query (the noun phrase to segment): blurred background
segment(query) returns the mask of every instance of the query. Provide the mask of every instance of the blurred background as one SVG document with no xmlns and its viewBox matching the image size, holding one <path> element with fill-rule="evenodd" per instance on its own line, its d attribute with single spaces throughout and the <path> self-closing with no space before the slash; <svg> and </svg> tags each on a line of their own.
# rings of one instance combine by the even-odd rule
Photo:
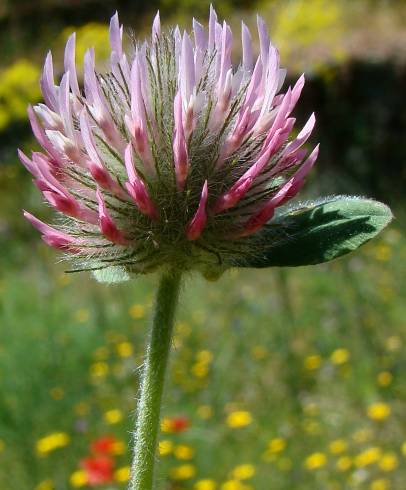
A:
<svg viewBox="0 0 406 490">
<path fill-rule="evenodd" d="M 404 490 L 406 478 L 406 330 L 405 271 L 406 83 L 406 6 L 404 0 L 217 0 L 215 7 L 238 33 L 241 18 L 254 29 L 256 11 L 266 19 L 292 83 L 304 71 L 308 79 L 296 114 L 300 126 L 314 109 L 318 122 L 311 144 L 321 141 L 321 155 L 304 193 L 308 197 L 338 193 L 366 195 L 391 204 L 397 218 L 386 232 L 355 254 L 326 265 L 296 269 L 229 272 L 215 284 L 197 278 L 185 287 L 175 334 L 172 361 L 163 410 L 158 486 L 159 490 Z M 108 57 L 108 20 L 118 8 L 123 23 L 141 38 L 147 36 L 154 12 L 159 7 L 164 24 L 176 23 L 189 28 L 192 15 L 206 23 L 208 0 L 0 0 L 0 387 L 0 490 L 64 490 L 74 488 L 125 489 L 129 474 L 130 438 L 146 329 L 157 278 L 140 278 L 132 283 L 108 288 L 92 281 L 86 274 L 70 275 L 22 217 L 22 206 L 45 219 L 48 211 L 16 157 L 16 147 L 29 151 L 34 145 L 26 119 L 26 104 L 40 102 L 39 76 L 45 53 L 51 47 L 60 74 L 65 40 L 74 29 L 78 36 L 77 56 L 82 57 L 86 48 L 94 45 L 101 71 Z"/>
</svg>

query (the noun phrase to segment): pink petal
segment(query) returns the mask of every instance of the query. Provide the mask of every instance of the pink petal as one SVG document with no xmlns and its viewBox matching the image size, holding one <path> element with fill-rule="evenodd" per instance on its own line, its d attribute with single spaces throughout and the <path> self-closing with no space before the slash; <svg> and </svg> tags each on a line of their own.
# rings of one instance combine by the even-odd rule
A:
<svg viewBox="0 0 406 490">
<path fill-rule="evenodd" d="M 133 159 L 131 144 L 129 144 L 125 151 L 125 164 L 129 181 L 125 185 L 128 192 L 133 199 L 140 211 L 144 214 L 155 220 L 158 216 L 156 209 L 150 197 L 147 189 L 143 181 L 136 172 Z"/>
<path fill-rule="evenodd" d="M 242 35 L 241 33 L 242 39 L 243 60 L 242 62 L 243 66 L 246 71 L 251 71 L 253 66 L 252 38 L 249 30 L 247 26 L 243 22 L 241 23 Z"/>
<path fill-rule="evenodd" d="M 152 40 L 154 41 L 159 37 L 161 33 L 161 29 L 160 14 L 159 10 L 158 10 L 154 18 L 152 28 Z"/>
<path fill-rule="evenodd" d="M 47 53 L 42 76 L 40 82 L 42 93 L 45 101 L 49 108 L 55 111 L 58 109 L 56 89 L 54 81 L 54 75 L 52 57 L 51 51 Z"/>
<path fill-rule="evenodd" d="M 188 159 L 187 146 L 183 127 L 182 114 L 182 102 L 180 92 L 178 92 L 175 97 L 174 104 L 174 131 L 173 148 L 175 171 L 178 190 L 183 191 L 188 173 Z"/>
<path fill-rule="evenodd" d="M 72 91 L 76 96 L 80 96 L 80 91 L 77 76 L 75 58 L 75 51 L 76 35 L 74 32 L 68 39 L 65 47 L 64 64 L 65 71 L 70 73 L 70 84 Z"/>
<path fill-rule="evenodd" d="M 28 212 L 24 211 L 23 213 L 25 218 L 42 234 L 42 240 L 50 246 L 55 248 L 60 249 L 74 253 L 80 252 L 79 250 L 72 246 L 75 242 L 74 238 L 44 223 L 38 219 Z"/>
<path fill-rule="evenodd" d="M 123 54 L 122 49 L 122 31 L 120 27 L 118 14 L 117 10 L 110 22 L 109 36 L 110 38 L 110 44 L 113 52 L 115 52 L 119 60 Z"/>
<path fill-rule="evenodd" d="M 188 240 L 192 241 L 198 239 L 203 231 L 206 225 L 207 221 L 207 216 L 206 207 L 208 196 L 208 184 L 206 179 L 203 187 L 199 204 L 198 208 L 194 216 L 188 225 L 186 231 L 186 235 Z"/>
<path fill-rule="evenodd" d="M 97 189 L 96 194 L 98 204 L 99 218 L 99 225 L 102 232 L 105 237 L 109 240 L 117 244 L 122 245 L 127 245 L 128 243 L 124 236 L 123 232 L 119 230 L 113 221 L 107 209 L 101 193 L 99 189 Z"/>
</svg>

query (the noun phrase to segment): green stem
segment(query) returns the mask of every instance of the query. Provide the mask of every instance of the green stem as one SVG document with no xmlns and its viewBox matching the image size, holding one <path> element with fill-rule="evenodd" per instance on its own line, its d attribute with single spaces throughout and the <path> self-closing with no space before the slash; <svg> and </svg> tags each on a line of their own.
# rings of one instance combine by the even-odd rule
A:
<svg viewBox="0 0 406 490">
<path fill-rule="evenodd" d="M 154 479 L 154 465 L 156 457 L 156 448 L 160 416 L 161 402 L 169 354 L 174 320 L 174 316 L 179 293 L 181 274 L 176 272 L 162 274 L 156 299 L 155 312 L 147 346 L 146 356 L 143 368 L 143 373 L 135 434 L 134 452 L 129 490 L 152 490 Z"/>
</svg>

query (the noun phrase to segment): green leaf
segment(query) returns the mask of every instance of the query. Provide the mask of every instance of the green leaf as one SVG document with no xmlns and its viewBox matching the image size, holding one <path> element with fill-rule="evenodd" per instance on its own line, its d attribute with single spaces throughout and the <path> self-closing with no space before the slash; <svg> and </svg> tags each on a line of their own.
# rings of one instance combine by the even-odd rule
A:
<svg viewBox="0 0 406 490">
<path fill-rule="evenodd" d="M 112 266 L 110 267 L 93 271 L 93 275 L 98 282 L 103 283 L 108 283 L 110 284 L 124 282 L 129 280 L 130 276 L 124 267 L 117 266 Z"/>
<path fill-rule="evenodd" d="M 258 252 L 240 262 L 238 266 L 243 267 L 300 266 L 322 263 L 329 261 L 353 251 L 374 237 L 389 224 L 392 219 L 391 210 L 385 205 L 374 200 L 347 196 L 337 196 L 290 210 L 274 219 L 262 234 L 264 244 L 262 252 Z M 273 243 L 267 246 L 267 242 Z"/>
</svg>

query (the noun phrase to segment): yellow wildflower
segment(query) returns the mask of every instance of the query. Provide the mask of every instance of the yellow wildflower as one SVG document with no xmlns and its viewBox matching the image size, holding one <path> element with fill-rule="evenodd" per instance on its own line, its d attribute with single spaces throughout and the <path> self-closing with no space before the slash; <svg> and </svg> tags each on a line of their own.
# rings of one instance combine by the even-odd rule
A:
<svg viewBox="0 0 406 490">
<path fill-rule="evenodd" d="M 118 482 L 125 482 L 129 481 L 130 477 L 130 466 L 126 466 L 119 468 L 115 471 L 114 476 L 115 480 Z"/>
<path fill-rule="evenodd" d="M 130 307 L 129 312 L 130 316 L 134 319 L 140 319 L 144 317 L 145 315 L 145 306 L 144 306 L 140 304 L 135 304 Z"/>
<path fill-rule="evenodd" d="M 391 373 L 387 371 L 381 371 L 377 376 L 377 381 L 378 385 L 386 387 L 387 386 L 391 384 L 393 377 Z"/>
<path fill-rule="evenodd" d="M 246 480 L 252 478 L 255 474 L 256 471 L 254 466 L 251 464 L 242 464 L 237 466 L 232 470 L 231 474 L 234 479 L 241 480 Z"/>
<path fill-rule="evenodd" d="M 69 435 L 63 432 L 55 432 L 44 437 L 38 440 L 36 444 L 36 450 L 39 455 L 45 455 L 59 448 L 61 448 L 69 444 L 70 440 Z"/>
<path fill-rule="evenodd" d="M 338 439 L 333 441 L 329 444 L 329 449 L 332 454 L 338 454 L 342 453 L 346 451 L 348 447 L 348 444 L 342 439 Z"/>
<path fill-rule="evenodd" d="M 270 440 L 268 444 L 268 450 L 272 453 L 278 453 L 283 451 L 286 447 L 286 440 L 282 438 L 278 437 Z"/>
<path fill-rule="evenodd" d="M 334 350 L 330 357 L 331 362 L 336 365 L 341 365 L 349 361 L 350 355 L 349 350 L 342 348 L 341 348 Z"/>
<path fill-rule="evenodd" d="M 203 362 L 198 362 L 192 365 L 191 371 L 194 376 L 198 378 L 203 378 L 207 376 L 209 372 L 209 368 L 207 364 Z"/>
<path fill-rule="evenodd" d="M 133 347 L 131 343 L 125 341 L 120 343 L 116 345 L 116 351 L 119 356 L 123 358 L 130 357 L 133 353 Z"/>
<path fill-rule="evenodd" d="M 346 456 L 342 456 L 337 460 L 336 464 L 336 468 L 341 472 L 344 472 L 348 470 L 352 467 L 352 461 L 350 457 Z"/>
<path fill-rule="evenodd" d="M 399 463 L 398 458 L 396 454 L 391 452 L 392 453 L 384 453 L 379 461 L 379 466 L 382 471 L 389 472 L 395 470 L 398 466 Z"/>
<path fill-rule="evenodd" d="M 80 323 L 84 323 L 87 322 L 90 316 L 89 312 L 88 310 L 84 308 L 80 308 L 80 309 L 76 311 L 74 317 L 76 321 Z"/>
<path fill-rule="evenodd" d="M 388 480 L 384 479 L 379 479 L 371 482 L 371 484 L 369 488 L 371 490 L 389 490 L 390 488 L 390 483 Z"/>
<path fill-rule="evenodd" d="M 233 479 L 225 482 L 221 485 L 221 490 L 251 490 L 252 487 L 244 484 L 241 481 Z"/>
<path fill-rule="evenodd" d="M 107 363 L 103 362 L 99 361 L 101 362 L 96 362 L 91 365 L 90 370 L 90 375 L 94 378 L 101 378 L 105 377 L 108 373 L 109 371 L 109 367 Z"/>
<path fill-rule="evenodd" d="M 197 414 L 201 419 L 206 420 L 212 417 L 213 415 L 213 410 L 211 406 L 209 405 L 202 405 L 197 408 Z"/>
<path fill-rule="evenodd" d="M 194 486 L 194 490 L 216 490 L 217 486 L 215 481 L 210 479 L 204 479 L 196 482 Z"/>
<path fill-rule="evenodd" d="M 391 336 L 387 339 L 386 344 L 387 351 L 388 350 L 393 352 L 399 350 L 402 346 L 402 339 L 398 336 Z"/>
<path fill-rule="evenodd" d="M 120 409 L 112 409 L 107 411 L 104 414 L 104 419 L 107 423 L 112 425 L 118 423 L 123 419 L 123 415 Z"/>
<path fill-rule="evenodd" d="M 246 411 L 235 411 L 230 413 L 227 417 L 226 422 L 229 427 L 234 428 L 240 428 L 245 427 L 251 424 L 252 422 L 252 416 L 250 412 Z"/>
<path fill-rule="evenodd" d="M 382 402 L 378 402 L 372 404 L 368 407 L 367 414 L 369 418 L 375 421 L 382 421 L 389 417 L 391 413 L 391 407 L 386 403 Z"/>
<path fill-rule="evenodd" d="M 174 455 L 177 459 L 184 460 L 188 460 L 193 458 L 195 452 L 193 448 L 187 445 L 176 445 L 173 451 Z"/>
<path fill-rule="evenodd" d="M 52 480 L 48 479 L 39 483 L 35 488 L 35 490 L 54 490 L 54 488 L 55 488 L 53 483 Z"/>
<path fill-rule="evenodd" d="M 55 400 L 60 400 L 62 399 L 64 395 L 64 391 L 62 388 L 58 387 L 55 387 L 51 389 L 50 392 L 51 397 Z"/>
<path fill-rule="evenodd" d="M 209 363 L 211 362 L 213 358 L 213 355 L 210 351 L 206 350 L 202 350 L 196 354 L 196 358 L 199 363 Z"/>
<path fill-rule="evenodd" d="M 308 356 L 304 359 L 304 368 L 311 371 L 319 369 L 322 363 L 322 359 L 320 355 L 316 354 Z"/>
<path fill-rule="evenodd" d="M 311 470 L 315 470 L 320 468 L 324 466 L 327 462 L 327 458 L 325 454 L 321 452 L 315 452 L 307 457 L 305 460 L 304 465 L 307 469 Z"/>
<path fill-rule="evenodd" d="M 381 449 L 378 447 L 370 447 L 359 453 L 355 458 L 355 466 L 359 467 L 360 468 L 376 463 L 380 458 L 382 453 Z"/>
<path fill-rule="evenodd" d="M 174 445 L 173 445 L 172 441 L 168 440 L 163 440 L 159 442 L 159 447 L 158 445 L 159 453 L 162 456 L 170 455 L 173 450 Z"/>
<path fill-rule="evenodd" d="M 82 470 L 78 470 L 73 473 L 70 477 L 70 485 L 76 488 L 82 487 L 86 485 L 88 480 L 87 477 L 86 473 Z"/>
<path fill-rule="evenodd" d="M 251 354 L 254 359 L 259 360 L 265 359 L 268 353 L 267 349 L 260 345 L 256 345 L 251 348 Z"/>
<path fill-rule="evenodd" d="M 196 469 L 194 465 L 189 464 L 185 464 L 173 468 L 171 469 L 170 474 L 171 478 L 175 480 L 186 480 L 190 479 L 194 477 L 196 473 Z"/>
</svg>

